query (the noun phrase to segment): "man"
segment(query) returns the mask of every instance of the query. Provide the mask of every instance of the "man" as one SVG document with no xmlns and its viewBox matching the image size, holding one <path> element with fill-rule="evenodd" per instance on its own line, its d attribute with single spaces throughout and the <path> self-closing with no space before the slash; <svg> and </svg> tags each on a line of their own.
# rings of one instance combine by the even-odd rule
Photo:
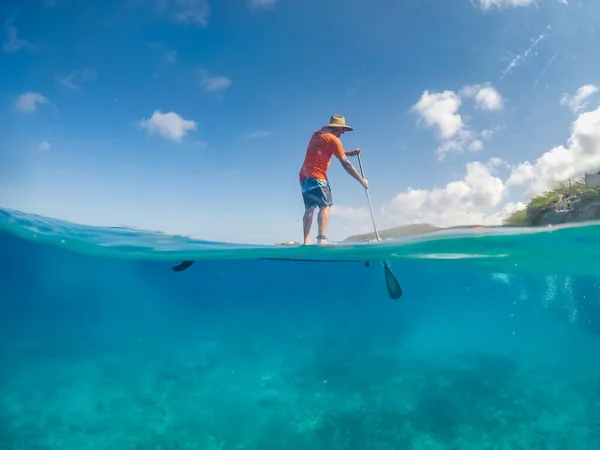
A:
<svg viewBox="0 0 600 450">
<path fill-rule="evenodd" d="M 304 245 L 310 245 L 310 232 L 315 210 L 319 208 L 318 219 L 318 230 L 317 243 L 322 244 L 327 242 L 326 234 L 332 198 L 327 174 L 332 156 L 336 156 L 344 169 L 364 187 L 368 188 L 368 181 L 359 174 L 346 156 L 354 156 L 360 154 L 361 148 L 349 152 L 344 150 L 340 138 L 345 131 L 353 131 L 352 127 L 346 125 L 344 116 L 332 115 L 329 123 L 313 133 L 308 145 L 305 158 L 299 174 L 299 178 L 305 207 L 305 211 L 303 219 Z"/>
</svg>

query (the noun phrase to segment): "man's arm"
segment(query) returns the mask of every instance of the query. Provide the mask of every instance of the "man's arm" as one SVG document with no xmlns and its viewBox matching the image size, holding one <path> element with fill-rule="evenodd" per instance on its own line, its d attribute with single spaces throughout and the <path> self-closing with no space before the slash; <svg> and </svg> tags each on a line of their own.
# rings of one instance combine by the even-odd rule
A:
<svg viewBox="0 0 600 450">
<path fill-rule="evenodd" d="M 361 151 L 361 149 L 355 149 L 357 150 L 349 151 L 344 151 L 345 155 L 348 156 L 354 156 L 358 155 Z"/>
<path fill-rule="evenodd" d="M 344 156 L 338 156 L 338 160 L 339 160 L 343 168 L 354 178 L 365 187 L 369 186 L 368 185 L 367 180 L 362 177 L 347 158 L 344 154 Z"/>
<path fill-rule="evenodd" d="M 347 158 L 347 153 L 351 153 L 356 154 L 360 153 L 360 148 L 352 152 L 346 152 L 343 148 L 341 142 L 337 137 L 331 135 L 331 141 L 334 147 L 333 154 L 337 157 L 344 169 L 364 187 L 367 188 L 368 184 L 367 180 L 362 177 L 356 170 L 353 166 L 351 162 Z"/>
</svg>

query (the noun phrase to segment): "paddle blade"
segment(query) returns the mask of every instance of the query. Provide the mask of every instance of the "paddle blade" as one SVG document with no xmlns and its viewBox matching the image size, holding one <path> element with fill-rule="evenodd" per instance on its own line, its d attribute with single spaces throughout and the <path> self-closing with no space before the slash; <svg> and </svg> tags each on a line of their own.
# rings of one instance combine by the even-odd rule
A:
<svg viewBox="0 0 600 450">
<path fill-rule="evenodd" d="M 387 261 L 383 262 L 386 287 L 389 295 L 393 299 L 399 299 L 403 294 L 403 290 L 401 284 L 393 273 Z"/>
<path fill-rule="evenodd" d="M 185 270 L 191 266 L 194 262 L 194 260 L 187 260 L 189 261 L 184 261 L 177 265 L 172 267 L 172 270 L 178 272 Z"/>
</svg>

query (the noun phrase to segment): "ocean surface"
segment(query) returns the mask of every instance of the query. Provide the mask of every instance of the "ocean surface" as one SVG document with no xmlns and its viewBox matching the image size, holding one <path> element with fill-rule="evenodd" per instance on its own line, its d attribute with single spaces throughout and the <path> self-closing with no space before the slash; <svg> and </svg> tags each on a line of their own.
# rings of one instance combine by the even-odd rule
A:
<svg viewBox="0 0 600 450">
<path fill-rule="evenodd" d="M 82 226 L 10 210 L 0 212 L 0 450 L 26 449 L 111 450 L 298 450 L 353 449 L 549 450 L 600 449 L 600 223 L 555 228 L 454 230 L 404 239 L 328 246 L 265 246 L 212 242 L 131 229 Z M 400 299 L 392 299 L 386 290 L 382 262 L 386 260 L 405 291 Z M 183 260 L 196 260 L 186 271 L 171 269 Z"/>
</svg>

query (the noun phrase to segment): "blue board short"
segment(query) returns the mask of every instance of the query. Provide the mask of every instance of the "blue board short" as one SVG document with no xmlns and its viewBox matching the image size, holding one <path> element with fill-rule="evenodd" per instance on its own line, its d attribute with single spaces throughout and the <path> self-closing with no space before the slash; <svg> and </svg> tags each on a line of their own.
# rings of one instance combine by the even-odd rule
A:
<svg viewBox="0 0 600 450">
<path fill-rule="evenodd" d="M 330 186 L 327 180 L 316 179 L 312 178 L 306 178 L 305 180 L 300 182 L 302 193 L 302 195 L 306 209 L 315 206 L 320 208 L 333 205 Z"/>
</svg>

